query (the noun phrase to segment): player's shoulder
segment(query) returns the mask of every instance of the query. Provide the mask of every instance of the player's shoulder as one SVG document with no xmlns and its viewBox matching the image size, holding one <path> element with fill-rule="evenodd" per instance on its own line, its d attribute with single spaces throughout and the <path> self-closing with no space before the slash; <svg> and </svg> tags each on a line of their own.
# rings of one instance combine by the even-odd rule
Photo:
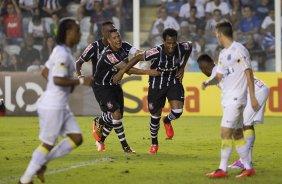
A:
<svg viewBox="0 0 282 184">
<path fill-rule="evenodd" d="M 242 44 L 238 42 L 234 42 L 232 45 L 232 49 L 230 50 L 243 53 L 248 52 L 247 48 Z"/>
<path fill-rule="evenodd" d="M 53 55 L 58 56 L 64 56 L 68 54 L 70 50 L 70 49 L 65 46 L 61 45 L 56 45 L 53 50 L 52 53 Z"/>
<path fill-rule="evenodd" d="M 180 47 L 182 47 L 186 50 L 191 50 L 192 48 L 192 42 L 190 41 L 183 41 L 178 43 Z"/>
<path fill-rule="evenodd" d="M 132 47 L 132 45 L 126 41 L 122 41 L 122 48 Z"/>
<path fill-rule="evenodd" d="M 147 57 L 148 57 L 158 54 L 160 54 L 161 46 L 162 45 L 158 45 L 156 46 L 151 48 L 145 51 L 146 58 Z"/>
</svg>

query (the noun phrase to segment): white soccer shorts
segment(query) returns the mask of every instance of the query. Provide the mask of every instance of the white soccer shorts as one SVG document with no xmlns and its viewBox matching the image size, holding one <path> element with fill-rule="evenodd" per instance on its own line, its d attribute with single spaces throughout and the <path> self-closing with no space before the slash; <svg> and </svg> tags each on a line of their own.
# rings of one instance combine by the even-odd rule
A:
<svg viewBox="0 0 282 184">
<path fill-rule="evenodd" d="M 229 104 L 231 105 L 224 106 L 223 109 L 223 115 L 221 123 L 221 127 L 224 127 L 234 129 L 238 129 L 243 127 L 243 112 L 244 106 L 240 104 Z"/>
<path fill-rule="evenodd" d="M 248 97 L 246 106 L 243 113 L 243 124 L 246 126 L 250 126 L 256 124 L 263 124 L 264 122 L 264 114 L 266 102 L 269 94 L 269 88 L 264 85 L 264 86 L 260 87 L 262 88 L 258 91 L 256 91 L 255 95 L 261 108 L 256 112 L 253 110 L 249 96 Z"/>
<path fill-rule="evenodd" d="M 68 109 L 46 109 L 38 108 L 39 122 L 40 126 L 40 130 L 39 139 L 46 144 L 54 146 L 57 142 L 60 135 L 65 136 L 70 133 L 79 134 L 81 134 L 81 131 L 76 121 L 72 112 Z"/>
</svg>

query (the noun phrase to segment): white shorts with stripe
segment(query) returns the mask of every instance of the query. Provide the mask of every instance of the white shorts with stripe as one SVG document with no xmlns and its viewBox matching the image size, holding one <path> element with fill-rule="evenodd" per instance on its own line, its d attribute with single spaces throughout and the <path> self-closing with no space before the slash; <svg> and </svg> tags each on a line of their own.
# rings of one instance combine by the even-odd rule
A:
<svg viewBox="0 0 282 184">
<path fill-rule="evenodd" d="M 76 121 L 72 112 L 68 109 L 48 109 L 38 108 L 37 112 L 38 112 L 39 117 L 40 129 L 39 139 L 46 144 L 54 146 L 57 142 L 60 135 L 62 136 L 66 136 L 66 135 L 71 133 L 76 134 L 81 134 L 81 131 Z"/>
<path fill-rule="evenodd" d="M 247 104 L 243 113 L 243 124 L 246 126 L 250 126 L 256 124 L 263 124 L 264 122 L 264 114 L 266 102 L 269 94 L 269 89 L 268 87 L 264 85 L 258 90 L 256 90 L 255 95 L 261 108 L 256 112 L 253 110 L 249 96 L 248 95 Z"/>
</svg>

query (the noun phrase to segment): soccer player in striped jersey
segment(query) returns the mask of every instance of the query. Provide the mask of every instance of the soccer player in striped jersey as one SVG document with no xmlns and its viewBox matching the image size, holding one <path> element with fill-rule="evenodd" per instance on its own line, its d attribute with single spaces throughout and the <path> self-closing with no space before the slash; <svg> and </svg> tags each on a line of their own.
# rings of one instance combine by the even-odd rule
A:
<svg viewBox="0 0 282 184">
<path fill-rule="evenodd" d="M 113 29 L 108 32 L 107 38 L 109 45 L 105 49 L 98 61 L 95 72 L 94 77 L 93 91 L 103 113 L 104 112 L 110 112 L 112 125 L 121 143 L 123 149 L 125 153 L 136 153 L 128 144 L 125 137 L 124 128 L 122 122 L 123 113 L 124 105 L 123 92 L 120 84 L 112 81 L 113 76 L 122 68 L 126 65 L 131 48 L 122 46 L 127 43 L 122 41 L 119 31 L 117 29 Z M 159 72 L 152 70 L 146 70 L 146 71 L 134 68 L 131 68 L 128 72 L 130 73 L 141 74 L 145 73 L 149 75 L 159 75 Z"/>
<path fill-rule="evenodd" d="M 165 106 L 166 98 L 168 99 L 171 109 L 170 113 L 163 118 L 164 127 L 165 127 L 167 136 L 170 140 L 174 136 L 174 132 L 171 123 L 172 120 L 178 119 L 181 115 L 183 111 L 184 95 L 184 91 L 182 83 L 182 79 L 184 74 L 184 69 L 188 59 L 192 50 L 192 43 L 188 41 L 177 43 L 177 31 L 173 29 L 169 28 L 164 31 L 162 35 L 163 39 L 163 44 L 159 45 L 148 50 L 143 53 L 139 54 L 130 60 L 127 66 L 120 70 L 113 80 L 116 81 L 121 79 L 124 72 L 137 62 L 143 60 L 147 61 L 151 61 L 151 66 L 150 68 L 161 72 L 161 76 L 150 76 L 149 79 L 148 104 L 148 107 L 151 114 L 150 128 L 152 143 L 148 152 L 155 155 L 158 151 L 158 132 L 160 124 L 162 109 Z"/>
<path fill-rule="evenodd" d="M 216 76 L 212 79 L 202 83 L 203 90 L 208 85 L 218 84 L 222 80 L 222 97 L 223 115 L 221 123 L 221 138 L 222 142 L 221 149 L 221 161 L 218 169 L 206 175 L 211 178 L 223 178 L 228 177 L 227 170 L 227 164 L 232 151 L 232 145 L 234 141 L 237 152 L 243 162 L 245 167 L 240 174 L 235 177 L 237 178 L 241 178 L 253 176 L 255 173 L 248 155 L 249 153 L 249 146 L 247 145 L 243 135 L 243 111 L 247 101 L 247 96 L 249 93 L 251 105 L 254 111 L 258 111 L 260 107 L 254 92 L 254 81 L 253 74 L 250 62 L 250 56 L 248 50 L 241 44 L 233 40 L 233 31 L 231 23 L 227 21 L 221 21 L 216 26 L 216 36 L 218 41 L 224 48 L 220 53 L 218 61 L 218 64 Z"/>
<path fill-rule="evenodd" d="M 112 21 L 106 21 L 102 23 L 102 38 L 88 45 L 79 58 L 76 62 L 76 72 L 79 79 L 85 77 L 81 73 L 81 68 L 84 62 L 92 61 L 92 74 L 94 78 L 96 70 L 97 63 L 102 54 L 104 50 L 108 45 L 108 41 L 107 36 L 109 31 L 114 29 L 115 27 Z M 111 112 L 103 111 L 101 117 L 96 117 L 93 121 L 93 136 L 96 141 L 97 151 L 105 151 L 105 146 L 104 142 L 106 138 L 110 133 L 113 127 L 112 122 L 112 117 Z M 129 74 L 148 75 L 158 75 L 157 71 L 149 70 L 145 70 L 134 68 L 132 68 Z M 126 53 L 135 54 L 141 51 L 131 45 L 127 42 L 123 41 L 121 47 Z"/>
<path fill-rule="evenodd" d="M 256 78 L 254 78 L 254 80 L 255 94 L 258 100 L 258 102 L 261 108 L 258 111 L 254 111 L 251 105 L 249 94 L 248 93 L 247 100 L 247 104 L 243 112 L 243 124 L 244 136 L 246 140 L 246 142 L 249 148 L 249 158 L 252 163 L 252 158 L 253 148 L 255 140 L 255 132 L 254 125 L 257 124 L 263 124 L 264 122 L 264 113 L 267 97 L 268 99 L 269 92 L 269 88 L 260 80 Z M 197 61 L 202 72 L 212 80 L 216 75 L 217 67 L 217 65 L 215 65 L 213 60 L 210 56 L 206 54 L 203 54 L 198 57 Z M 240 160 L 236 160 L 233 164 L 228 166 L 228 168 L 232 169 L 236 168 L 240 168 L 244 169 L 244 166 L 241 159 Z"/>
</svg>

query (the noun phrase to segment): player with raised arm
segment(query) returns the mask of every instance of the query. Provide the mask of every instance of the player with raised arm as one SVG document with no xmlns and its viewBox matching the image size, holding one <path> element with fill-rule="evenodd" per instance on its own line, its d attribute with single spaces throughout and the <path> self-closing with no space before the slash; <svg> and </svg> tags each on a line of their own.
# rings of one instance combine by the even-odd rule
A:
<svg viewBox="0 0 282 184">
<path fill-rule="evenodd" d="M 220 53 L 218 62 L 218 66 L 216 76 L 211 80 L 202 83 L 203 89 L 207 86 L 216 84 L 222 81 L 222 97 L 223 115 L 221 123 L 221 161 L 218 169 L 206 175 L 211 178 L 223 178 L 228 176 L 227 172 L 227 164 L 232 151 L 232 145 L 234 141 L 237 152 L 243 162 L 245 167 L 240 174 L 235 177 L 238 178 L 253 176 L 255 173 L 248 156 L 249 152 L 249 148 L 243 136 L 243 111 L 247 101 L 247 89 L 248 87 L 251 104 L 254 111 L 258 111 L 260 107 L 255 95 L 254 88 L 254 81 L 253 74 L 250 62 L 250 58 L 248 50 L 241 44 L 233 40 L 233 29 L 231 23 L 227 21 L 222 21 L 216 25 L 216 36 L 218 41 L 224 48 Z"/>
<path fill-rule="evenodd" d="M 250 98 L 249 94 L 248 93 L 247 100 L 247 104 L 243 112 L 243 126 L 244 136 L 246 140 L 246 143 L 249 148 L 249 158 L 252 163 L 252 158 L 253 148 L 255 140 L 255 132 L 254 125 L 257 124 L 263 124 L 264 122 L 264 113 L 267 97 L 268 99 L 269 92 L 269 88 L 260 80 L 256 78 L 254 78 L 255 96 L 257 97 L 258 101 L 258 102 L 261 107 L 258 111 L 254 111 L 251 105 Z M 215 77 L 217 69 L 217 64 L 216 66 L 213 60 L 210 56 L 206 54 L 203 54 L 199 56 L 197 60 L 199 67 L 204 74 L 212 80 Z M 238 168 L 244 169 L 244 164 L 242 163 L 242 159 L 238 159 L 240 160 L 233 161 L 235 162 L 227 167 L 231 169 Z M 205 85 L 202 87 L 205 88 Z"/>
<path fill-rule="evenodd" d="M 188 41 L 184 41 L 179 43 L 177 41 L 177 31 L 173 29 L 169 28 L 164 31 L 162 35 L 163 39 L 163 44 L 159 45 L 139 54 L 130 60 L 127 66 L 120 70 L 118 74 L 112 80 L 117 81 L 121 79 L 123 75 L 128 69 L 139 61 L 143 60 L 147 61 L 151 61 L 151 66 L 150 68 L 161 72 L 161 76 L 150 76 L 149 79 L 148 106 L 151 115 L 150 128 L 152 143 L 148 152 L 155 155 L 158 151 L 158 133 L 160 122 L 161 117 L 162 109 L 165 106 L 166 98 L 168 99 L 171 109 L 170 113 L 163 118 L 163 121 L 167 136 L 170 140 L 174 135 L 174 131 L 172 126 L 171 121 L 179 118 L 183 111 L 184 95 L 184 91 L 182 83 L 182 79 L 184 74 L 184 69 L 188 59 L 192 50 L 192 43 Z"/>
<path fill-rule="evenodd" d="M 115 27 L 112 21 L 106 21 L 102 23 L 102 38 L 88 45 L 87 47 L 76 62 L 76 72 L 79 79 L 84 77 L 81 72 L 81 68 L 84 62 L 92 61 L 92 72 L 93 78 L 95 73 L 98 61 L 102 54 L 104 50 L 108 45 L 108 41 L 107 37 L 109 31 L 115 28 Z M 110 112 L 102 112 L 102 116 L 94 118 L 93 123 L 93 136 L 96 141 L 97 151 L 105 151 L 105 146 L 104 142 L 106 138 L 110 133 L 113 127 L 112 122 L 112 117 Z M 158 71 L 150 70 L 145 70 L 133 68 L 129 72 L 129 74 L 148 75 L 153 75 L 151 76 L 159 75 Z M 131 54 L 135 54 L 141 51 L 131 45 L 127 42 L 123 41 L 122 44 L 122 48 L 127 52 Z"/>
<path fill-rule="evenodd" d="M 32 158 L 24 174 L 20 179 L 19 183 L 32 183 L 33 176 L 36 175 L 44 183 L 44 171 L 45 173 L 47 163 L 52 160 L 67 154 L 82 143 L 82 137 L 80 129 L 76 121 L 75 121 L 73 113 L 69 110 L 68 105 L 69 97 L 73 86 L 81 84 L 91 86 L 92 81 L 92 77 L 86 77 L 82 79 L 74 79 L 73 74 L 75 70 L 74 59 L 70 50 L 79 42 L 81 34 L 79 26 L 74 19 L 64 19 L 59 23 L 58 32 L 56 38 L 58 44 L 53 50 L 46 64 L 46 66 L 42 73 L 45 78 L 48 76 L 48 81 L 46 89 L 38 101 L 38 110 L 40 131 L 39 138 L 42 143 L 32 154 Z M 60 135 L 68 136 L 57 145 L 58 138 Z"/>
</svg>

